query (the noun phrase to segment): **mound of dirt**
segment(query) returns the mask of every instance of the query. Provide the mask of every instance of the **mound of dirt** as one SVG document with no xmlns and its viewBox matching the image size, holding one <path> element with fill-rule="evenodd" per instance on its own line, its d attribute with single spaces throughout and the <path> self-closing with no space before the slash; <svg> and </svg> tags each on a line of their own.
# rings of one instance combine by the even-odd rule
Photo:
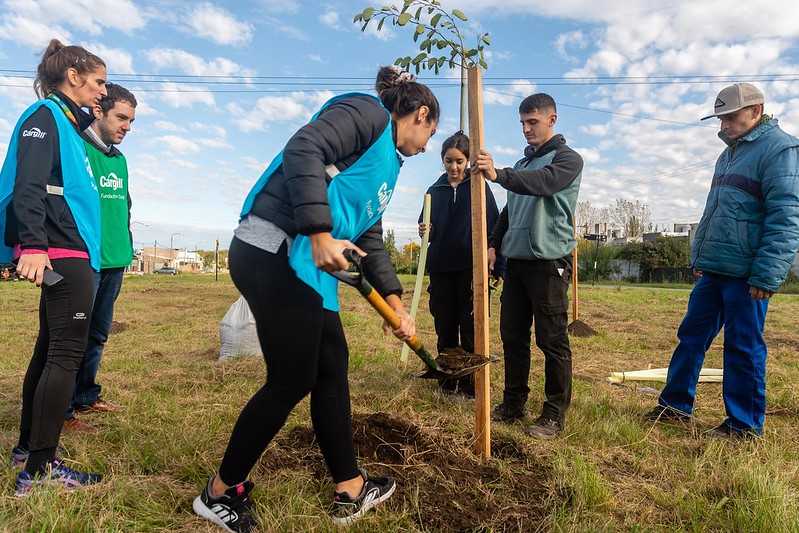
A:
<svg viewBox="0 0 799 533">
<path fill-rule="evenodd" d="M 127 328 L 127 326 L 125 322 L 116 321 L 112 321 L 112 325 L 109 332 L 110 334 L 114 334 L 119 333 L 123 331 Z"/>
<path fill-rule="evenodd" d="M 568 325 L 568 332 L 573 335 L 579 337 L 585 337 L 594 336 L 598 334 L 596 330 L 581 320 L 576 320 Z"/>
<path fill-rule="evenodd" d="M 446 371 L 454 372 L 482 364 L 486 362 L 486 358 L 480 355 L 468 352 L 459 347 L 455 348 L 445 349 L 436 359 L 439 365 Z"/>
<path fill-rule="evenodd" d="M 504 461 L 506 468 L 496 459 L 482 461 L 468 449 L 444 434 L 417 426 L 407 420 L 387 413 L 353 415 L 354 440 L 359 461 L 377 475 L 392 475 L 398 483 L 397 492 L 387 505 L 406 510 L 410 516 L 416 516 L 421 529 L 432 531 L 540 531 L 542 521 L 551 511 L 553 502 L 547 495 L 546 485 L 552 469 L 539 463 L 532 446 L 525 441 L 516 443 L 511 437 L 503 437 L 495 442 L 495 457 Z M 262 467 L 269 469 L 306 469 L 320 477 L 329 475 L 310 427 L 297 427 L 284 436 L 279 437 L 264 455 Z"/>
</svg>

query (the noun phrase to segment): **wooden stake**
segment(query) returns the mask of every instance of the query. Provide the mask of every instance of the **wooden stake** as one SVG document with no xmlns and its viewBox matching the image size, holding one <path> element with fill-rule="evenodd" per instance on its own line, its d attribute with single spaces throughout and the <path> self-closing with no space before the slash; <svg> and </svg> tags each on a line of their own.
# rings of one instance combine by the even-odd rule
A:
<svg viewBox="0 0 799 533">
<path fill-rule="evenodd" d="M 485 184 L 484 175 L 471 169 L 471 212 L 472 232 L 475 353 L 489 358 L 488 301 L 487 233 Z M 475 434 L 475 453 L 486 459 L 491 456 L 490 435 L 490 390 L 489 365 L 485 365 L 476 373 L 475 380 L 476 429 Z M 471 157 L 475 156 L 483 147 L 482 78 L 482 70 L 478 67 L 469 67 L 468 72 L 468 103 L 470 150 Z"/>
<path fill-rule="evenodd" d="M 573 251 L 572 289 L 573 307 L 573 311 L 572 322 L 578 321 L 579 315 L 578 292 L 578 246 L 576 245 Z M 576 226 L 575 228 L 575 236 L 576 234 Z"/>
</svg>

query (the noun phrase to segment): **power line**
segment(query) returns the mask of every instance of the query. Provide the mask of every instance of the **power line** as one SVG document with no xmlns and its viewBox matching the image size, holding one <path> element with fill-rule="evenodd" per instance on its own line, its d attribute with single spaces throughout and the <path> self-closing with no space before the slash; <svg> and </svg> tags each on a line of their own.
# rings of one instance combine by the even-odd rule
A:
<svg viewBox="0 0 799 533">
<path fill-rule="evenodd" d="M 608 187 L 581 189 L 581 192 L 612 191 L 624 189 L 634 185 L 638 185 L 646 183 L 651 183 L 674 177 L 692 173 L 705 168 L 709 168 L 715 164 L 715 160 L 708 160 L 695 163 L 667 171 L 657 172 L 647 175 L 637 179 L 626 182 L 622 185 L 614 187 Z"/>
<path fill-rule="evenodd" d="M 502 86 L 527 83 L 531 81 L 540 85 L 636 85 L 659 84 L 689 84 L 712 83 L 722 81 L 799 81 L 799 73 L 784 73 L 780 74 L 707 75 L 616 76 L 548 77 L 532 77 L 520 82 L 519 77 L 483 76 L 484 85 L 497 85 Z M 192 83 L 225 84 L 250 83 L 255 84 L 279 84 L 302 83 L 307 80 L 329 83 L 334 80 L 344 82 L 352 82 L 363 81 L 371 84 L 374 80 L 374 76 L 265 76 L 242 74 L 210 75 L 168 73 L 170 74 L 142 73 L 110 73 L 108 77 L 113 77 L 121 81 L 160 82 L 164 79 L 182 79 Z M 14 69 L 0 69 L 0 73 L 9 73 L 9 77 L 31 77 L 36 73 L 32 70 Z M 447 85 L 459 86 L 461 80 L 443 78 Z M 281 83 L 281 80 L 291 80 L 291 83 Z M 430 80 L 423 80 L 429 85 Z"/>
</svg>

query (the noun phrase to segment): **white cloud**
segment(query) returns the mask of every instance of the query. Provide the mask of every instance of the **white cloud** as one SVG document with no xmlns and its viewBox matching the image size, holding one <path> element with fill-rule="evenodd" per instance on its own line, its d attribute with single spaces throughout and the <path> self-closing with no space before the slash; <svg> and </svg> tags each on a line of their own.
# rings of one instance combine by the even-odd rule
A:
<svg viewBox="0 0 799 533">
<path fill-rule="evenodd" d="M 145 56 L 157 70 L 170 70 L 195 76 L 253 76 L 256 71 L 244 67 L 226 58 L 218 57 L 208 60 L 183 50 L 171 48 L 153 48 L 145 52 Z"/>
<path fill-rule="evenodd" d="M 205 138 L 196 139 L 196 142 L 201 145 L 210 148 L 227 149 L 231 150 L 235 148 L 232 144 L 222 141 L 218 139 Z"/>
<path fill-rule="evenodd" d="M 175 108 L 190 107 L 196 104 L 202 104 L 208 106 L 214 106 L 215 102 L 213 94 L 207 89 L 197 85 L 193 85 L 179 84 L 171 82 L 164 82 L 160 87 L 159 98 L 169 106 Z"/>
<path fill-rule="evenodd" d="M 492 88 L 483 88 L 483 101 L 484 105 L 501 105 L 506 106 L 519 104 L 523 98 L 535 93 L 537 88 L 536 84 L 528 80 L 521 79 L 517 79 L 510 82 L 509 87 L 499 90 Z"/>
<path fill-rule="evenodd" d="M 235 124 L 244 132 L 259 131 L 267 130 L 270 122 L 285 122 L 300 119 L 308 119 L 313 113 L 312 109 L 316 108 L 316 103 L 321 99 L 327 100 L 332 93 L 322 92 L 314 93 L 293 93 L 287 96 L 265 96 L 258 99 L 253 108 L 244 109 L 237 104 L 229 104 L 227 109 L 234 117 Z"/>
<path fill-rule="evenodd" d="M 200 170 L 204 167 L 196 163 L 181 159 L 172 158 L 167 161 L 172 166 L 187 170 Z"/>
<path fill-rule="evenodd" d="M 579 147 L 572 147 L 576 152 L 580 154 L 585 164 L 594 164 L 598 163 L 602 161 L 601 152 L 600 150 L 595 148 Z"/>
<path fill-rule="evenodd" d="M 157 129 L 164 131 L 177 132 L 182 131 L 186 131 L 185 128 L 171 122 L 162 120 L 158 120 L 153 123 L 153 126 Z"/>
<path fill-rule="evenodd" d="M 489 151 L 492 155 L 496 154 L 511 157 L 518 157 L 520 158 L 523 151 L 521 148 L 515 147 L 510 147 L 498 145 L 489 147 Z"/>
<path fill-rule="evenodd" d="M 267 167 L 269 163 L 260 160 L 254 157 L 249 156 L 239 157 L 244 167 L 256 171 L 263 172 Z"/>
<path fill-rule="evenodd" d="M 579 131 L 582 133 L 592 136 L 601 137 L 605 137 L 609 132 L 611 128 L 609 122 L 604 124 L 592 124 L 580 126 Z"/>
<path fill-rule="evenodd" d="M 324 65 L 329 63 L 329 61 L 322 59 L 320 55 L 314 54 L 310 54 L 309 53 L 308 58 L 313 61 Z"/>
<path fill-rule="evenodd" d="M 9 105 L 15 108 L 23 109 L 32 103 L 37 99 L 33 89 L 33 79 L 26 77 L 12 77 L 0 75 L 0 95 L 4 96 L 5 105 Z"/>
<path fill-rule="evenodd" d="M 192 122 L 188 125 L 192 130 L 199 131 L 207 132 L 220 139 L 224 139 L 227 138 L 227 130 L 224 128 L 215 124 L 207 123 L 196 122 Z"/>
<path fill-rule="evenodd" d="M 102 58 L 106 65 L 109 75 L 109 81 L 114 81 L 112 76 L 122 74 L 134 74 L 133 59 L 132 55 L 127 51 L 121 48 L 113 48 L 106 46 L 100 42 L 92 41 L 84 44 L 83 46 L 94 54 Z"/>
<path fill-rule="evenodd" d="M 63 42 L 68 43 L 72 36 L 68 30 L 57 24 L 49 24 L 37 19 L 29 18 L 14 14 L 7 14 L 2 17 L 2 25 L 0 25 L 0 39 L 11 41 L 25 45 L 39 52 L 45 49 L 51 39 L 55 38 Z"/>
<path fill-rule="evenodd" d="M 8 10 L 2 17 L 0 28 L 0 39 L 14 40 L 37 50 L 43 49 L 52 38 L 56 38 L 68 45 L 73 34 L 63 26 L 64 21 L 69 21 L 69 27 L 76 32 L 82 32 L 94 36 L 102 35 L 106 29 L 130 34 L 145 27 L 146 21 L 142 13 L 131 0 L 76 0 L 68 2 L 57 0 L 28 0 L 24 1 L 7 1 L 4 5 Z"/>
<path fill-rule="evenodd" d="M 553 44 L 556 50 L 561 57 L 569 61 L 577 61 L 577 58 L 573 57 L 569 54 L 569 49 L 573 48 L 575 49 L 582 50 L 586 48 L 588 44 L 585 34 L 582 31 L 578 30 L 559 35 Z"/>
<path fill-rule="evenodd" d="M 196 143 L 185 138 L 173 135 L 167 135 L 152 139 L 151 144 L 161 147 L 166 151 L 181 154 L 200 153 L 200 148 Z"/>
<path fill-rule="evenodd" d="M 202 3 L 190 13 L 188 22 L 195 35 L 208 39 L 220 45 L 241 45 L 251 41 L 253 34 L 253 27 L 250 23 L 240 21 L 229 12 L 209 3 Z"/>
<path fill-rule="evenodd" d="M 340 19 L 339 12 L 330 10 L 332 11 L 327 11 L 318 17 L 320 22 L 327 26 L 337 30 L 343 30 Z"/>
</svg>

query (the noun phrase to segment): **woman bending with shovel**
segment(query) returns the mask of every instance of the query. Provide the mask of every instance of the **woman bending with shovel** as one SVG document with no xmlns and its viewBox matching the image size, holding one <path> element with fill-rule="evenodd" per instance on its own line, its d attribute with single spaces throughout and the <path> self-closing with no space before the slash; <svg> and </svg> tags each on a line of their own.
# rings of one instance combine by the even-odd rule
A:
<svg viewBox="0 0 799 533">
<path fill-rule="evenodd" d="M 318 443 L 336 485 L 332 512 L 335 523 L 348 524 L 394 493 L 394 479 L 371 477 L 358 468 L 353 441 L 348 382 L 348 349 L 338 311 L 337 280 L 328 274 L 349 268 L 343 252 L 353 248 L 361 257 L 365 274 L 402 321 L 394 333 L 399 339 L 408 340 L 415 335 L 415 325 L 401 304 L 402 289 L 383 243 L 380 218 L 393 194 L 401 162 L 398 154 L 409 157 L 423 152 L 438 123 L 439 105 L 433 93 L 407 73 L 390 66 L 379 70 L 375 87 L 379 98 L 357 92 L 338 96 L 327 102 L 308 124 L 298 130 L 260 178 L 246 200 L 229 252 L 231 277 L 253 312 L 267 370 L 267 382 L 244 407 L 235 425 L 218 473 L 212 477 L 192 505 L 196 513 L 230 531 L 252 531 L 258 527 L 248 498 L 253 485 L 246 477 L 298 402 L 310 393 L 312 422 Z"/>
</svg>

